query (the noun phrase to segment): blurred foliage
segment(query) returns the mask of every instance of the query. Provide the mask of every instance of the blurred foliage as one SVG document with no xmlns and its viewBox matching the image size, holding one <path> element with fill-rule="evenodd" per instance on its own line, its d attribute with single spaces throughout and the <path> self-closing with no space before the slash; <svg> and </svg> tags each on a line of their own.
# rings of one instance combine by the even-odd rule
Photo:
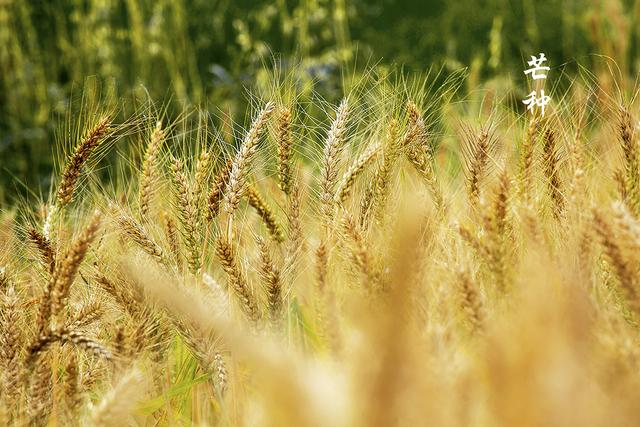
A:
<svg viewBox="0 0 640 427">
<path fill-rule="evenodd" d="M 604 0 L 518 0 L 429 0 L 67 0 L 0 0 L 0 203 L 16 190 L 23 195 L 26 187 L 46 191 L 53 167 L 50 162 L 56 126 L 73 112 L 72 93 L 79 91 L 88 76 L 115 83 L 118 98 L 150 98 L 168 105 L 169 114 L 185 105 L 203 107 L 235 117 L 246 107 L 245 89 L 260 83 L 274 54 L 281 56 L 283 65 L 294 64 L 300 77 L 331 101 L 342 83 L 341 69 L 355 73 L 364 66 L 402 64 L 408 72 L 443 66 L 447 72 L 469 66 L 469 86 L 501 76 L 521 73 L 525 59 L 544 50 L 552 66 L 567 65 L 570 73 L 576 61 L 589 66 L 595 53 L 613 57 L 625 76 L 637 75 L 640 65 L 640 1 Z"/>
</svg>

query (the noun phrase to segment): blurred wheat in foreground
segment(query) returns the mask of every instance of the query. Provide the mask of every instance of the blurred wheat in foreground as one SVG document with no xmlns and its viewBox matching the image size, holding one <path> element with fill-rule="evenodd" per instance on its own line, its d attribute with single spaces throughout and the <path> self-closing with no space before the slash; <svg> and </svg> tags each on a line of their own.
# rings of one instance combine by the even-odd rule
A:
<svg viewBox="0 0 640 427">
<path fill-rule="evenodd" d="M 457 82 L 453 78 L 435 85 L 387 80 L 358 84 L 334 107 L 323 101 L 309 107 L 278 83 L 261 98 L 234 144 L 189 114 L 173 121 L 146 112 L 120 122 L 115 113 L 97 108 L 79 118 L 59 175 L 42 209 L 29 207 L 2 213 L 0 232 L 0 425 L 172 425 L 377 426 L 403 425 L 466 426 L 636 425 L 640 417 L 640 144 L 637 107 L 585 85 L 574 85 L 545 117 L 519 116 L 495 104 L 475 111 L 451 100 Z M 110 148 L 133 154 L 123 174 L 95 166 Z M 325 121 L 312 120 L 310 108 L 325 112 Z"/>
</svg>

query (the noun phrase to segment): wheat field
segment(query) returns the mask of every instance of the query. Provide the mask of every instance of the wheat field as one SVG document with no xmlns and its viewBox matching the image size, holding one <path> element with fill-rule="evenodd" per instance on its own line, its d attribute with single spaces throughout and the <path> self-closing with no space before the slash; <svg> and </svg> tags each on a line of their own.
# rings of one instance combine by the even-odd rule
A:
<svg viewBox="0 0 640 427">
<path fill-rule="evenodd" d="M 245 123 L 231 124 L 232 131 L 216 128 L 204 113 L 194 110 L 172 118 L 150 102 L 125 119 L 108 103 L 93 102 L 62 124 L 54 187 L 49 195 L 0 213 L 0 425 L 9 425 L 434 426 L 631 426 L 640 420 L 640 157 L 639 112 L 635 99 L 585 79 L 558 93 L 545 115 L 514 112 L 493 95 L 476 104 L 455 97 L 458 79 L 362 78 L 335 105 L 320 98 L 302 102 L 293 83 L 276 75 L 269 90 L 253 95 Z"/>
</svg>

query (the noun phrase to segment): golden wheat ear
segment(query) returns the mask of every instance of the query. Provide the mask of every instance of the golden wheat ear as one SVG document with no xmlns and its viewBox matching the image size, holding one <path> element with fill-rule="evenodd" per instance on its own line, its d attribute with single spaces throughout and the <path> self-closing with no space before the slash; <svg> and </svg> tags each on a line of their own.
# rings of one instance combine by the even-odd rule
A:
<svg viewBox="0 0 640 427">
<path fill-rule="evenodd" d="M 95 211 L 89 223 L 60 260 L 56 265 L 56 269 L 52 275 L 51 298 L 51 314 L 55 322 L 60 321 L 56 317 L 60 315 L 62 310 L 66 305 L 71 286 L 76 277 L 82 262 L 97 234 L 102 219 L 102 215 L 100 211 Z"/>
<path fill-rule="evenodd" d="M 200 238 L 198 216 L 196 201 L 190 184 L 185 174 L 183 162 L 179 159 L 174 159 L 172 163 L 172 181 L 180 223 L 182 231 L 183 242 L 188 252 L 188 260 L 189 269 L 192 274 L 197 275 L 202 266 L 202 251 Z"/>
<path fill-rule="evenodd" d="M 20 300 L 14 288 L 9 286 L 6 290 L 0 293 L 0 307 L 2 307 L 2 316 L 0 316 L 0 366 L 1 370 L 0 377 L 3 393 L 8 399 L 15 399 L 20 392 L 22 375 L 22 354 L 24 339 L 23 332 L 20 322 Z"/>
<path fill-rule="evenodd" d="M 339 205 L 344 203 L 349 196 L 357 178 L 371 162 L 373 162 L 382 150 L 382 144 L 377 143 L 370 146 L 364 151 L 360 155 L 356 160 L 344 174 L 340 183 L 338 186 L 334 199 L 335 203 Z"/>
<path fill-rule="evenodd" d="M 544 173 L 547 183 L 548 192 L 553 203 L 553 213 L 556 218 L 560 218 L 563 212 L 565 204 L 565 200 L 562 187 L 559 150 L 557 142 L 557 135 L 551 124 L 544 131 L 542 151 L 543 156 Z"/>
<path fill-rule="evenodd" d="M 624 159 L 623 169 L 625 174 L 624 189 L 625 201 L 635 215 L 640 215 L 640 148 L 636 139 L 636 133 L 633 119 L 628 109 L 623 108 L 620 113 L 618 132 L 622 148 Z"/>
<path fill-rule="evenodd" d="M 273 211 L 258 192 L 254 185 L 247 185 L 246 194 L 249 205 L 254 208 L 262 220 L 272 238 L 279 243 L 284 242 L 284 235 Z"/>
<path fill-rule="evenodd" d="M 52 274 L 54 270 L 55 266 L 55 252 L 53 248 L 51 241 L 43 234 L 34 228 L 30 228 L 27 233 L 29 239 L 32 243 L 38 250 L 40 254 L 42 261 L 48 269 L 49 273 Z"/>
<path fill-rule="evenodd" d="M 476 132 L 470 128 L 463 128 L 463 142 L 462 147 L 463 157 L 467 182 L 467 189 L 469 204 L 473 209 L 477 209 L 480 199 L 482 186 L 490 165 L 491 155 L 495 146 L 494 127 L 490 124 L 482 127 Z"/>
<path fill-rule="evenodd" d="M 215 251 L 221 263 L 223 269 L 228 276 L 229 280 L 229 287 L 235 294 L 241 309 L 249 321 L 257 325 L 262 316 L 255 297 L 249 286 L 245 275 L 238 262 L 236 253 L 232 244 L 221 237 L 215 242 Z"/>
<path fill-rule="evenodd" d="M 327 135 L 324 147 L 321 165 L 320 184 L 320 201 L 325 223 L 330 224 L 334 213 L 334 201 L 335 187 L 338 175 L 338 169 L 340 158 L 345 142 L 347 123 L 349 118 L 349 103 L 347 99 L 343 99 L 338 107 L 335 118 L 332 123 Z"/>
<path fill-rule="evenodd" d="M 224 195 L 224 191 L 228 183 L 233 164 L 233 161 L 228 161 L 219 169 L 215 175 L 211 189 L 208 196 L 208 209 L 206 217 L 207 221 L 211 221 L 218 216 Z"/>
<path fill-rule="evenodd" d="M 360 224 L 365 225 L 369 224 L 372 213 L 378 221 L 382 220 L 391 185 L 393 178 L 394 167 L 400 154 L 401 142 L 399 134 L 398 123 L 395 119 L 392 119 L 387 126 L 382 153 L 382 158 L 376 169 L 372 180 L 366 190 L 365 195 L 361 203 L 361 213 Z"/>
<path fill-rule="evenodd" d="M 619 284 L 619 288 L 624 297 L 625 301 L 636 316 L 640 316 L 640 300 L 637 289 L 637 282 L 638 278 L 634 269 L 629 263 L 622 248 L 618 242 L 611 226 L 602 212 L 597 209 L 593 209 L 593 223 L 595 231 L 598 236 L 606 258 L 610 264 L 617 279 Z"/>
<path fill-rule="evenodd" d="M 91 412 L 91 419 L 93 427 L 116 427 L 122 425 L 123 420 L 128 419 L 135 409 L 137 402 L 143 398 L 146 386 L 145 379 L 141 370 L 136 365 L 124 373 L 114 385 L 103 396 L 100 402 Z"/>
<path fill-rule="evenodd" d="M 483 328 L 485 320 L 484 309 L 479 293 L 477 289 L 477 284 L 474 282 L 470 273 L 465 271 L 459 273 L 457 278 L 459 283 L 460 302 L 462 309 L 466 314 L 467 320 L 470 325 L 472 333 L 480 332 Z"/>
<path fill-rule="evenodd" d="M 123 214 L 118 214 L 116 221 L 121 231 L 132 241 L 163 266 L 168 267 L 168 262 L 163 250 L 148 234 L 141 224 L 137 223 L 134 219 Z"/>
<path fill-rule="evenodd" d="M 423 178 L 427 184 L 432 197 L 437 209 L 441 211 L 444 209 L 444 198 L 438 182 L 436 173 L 433 163 L 434 162 L 432 149 L 427 136 L 427 128 L 421 113 L 414 102 L 409 101 L 407 105 L 408 123 L 408 128 L 402 144 L 407 158 L 416 170 Z"/>
<path fill-rule="evenodd" d="M 81 173 L 83 167 L 91 155 L 109 133 L 112 122 L 109 117 L 105 117 L 98 120 L 94 127 L 88 131 L 75 148 L 64 169 L 59 187 L 57 193 L 57 204 L 59 208 L 63 208 L 72 202 L 74 194 L 76 190 L 76 184 Z"/>
<path fill-rule="evenodd" d="M 274 330 L 278 328 L 282 318 L 283 306 L 283 293 L 280 272 L 275 266 L 270 252 L 270 248 L 268 244 L 263 238 L 258 236 L 256 239 L 260 254 L 260 274 L 267 298 L 267 311 Z"/>
<path fill-rule="evenodd" d="M 50 410 L 52 402 L 52 381 L 51 362 L 50 357 L 42 357 L 29 378 L 28 397 L 28 404 L 27 411 L 31 418 L 31 423 L 36 426 L 40 418 L 47 416 Z"/>
<path fill-rule="evenodd" d="M 140 215 L 143 221 L 147 219 L 149 215 L 151 200 L 155 192 L 155 187 L 158 182 L 159 176 L 158 170 L 160 165 L 160 157 L 162 145 L 165 139 L 165 132 L 162 126 L 162 122 L 158 121 L 155 126 L 150 135 L 148 144 L 145 151 L 139 182 L 139 201 Z"/>
<path fill-rule="evenodd" d="M 265 130 L 268 121 L 275 109 L 275 104 L 269 101 L 255 118 L 241 145 L 239 150 L 234 159 L 228 181 L 227 187 L 224 196 L 224 211 L 231 217 L 237 208 L 246 187 L 246 176 L 252 160 L 257 150 L 260 139 Z"/>
<path fill-rule="evenodd" d="M 283 271 L 289 272 L 299 259 L 305 247 L 304 228 L 302 221 L 302 192 L 299 180 L 297 177 L 293 181 L 291 191 L 287 200 L 287 241 L 285 263 L 285 267 L 283 267 Z"/>
<path fill-rule="evenodd" d="M 342 223 L 342 230 L 350 242 L 350 252 L 351 258 L 362 274 L 364 285 L 371 290 L 377 290 L 380 283 L 380 274 L 377 269 L 372 256 L 369 245 L 367 243 L 364 235 L 358 224 L 351 216 L 347 216 Z"/>
<path fill-rule="evenodd" d="M 285 194 L 289 195 L 291 191 L 291 186 L 292 176 L 291 165 L 294 145 L 292 129 L 292 114 L 290 109 L 286 107 L 281 107 L 278 113 L 276 123 L 276 140 L 278 156 L 278 173 L 279 187 Z"/>
<path fill-rule="evenodd" d="M 82 405 L 83 397 L 80 380 L 80 373 L 77 356 L 74 352 L 72 352 L 66 364 L 64 370 L 64 381 L 63 385 L 65 405 L 68 413 L 68 417 L 73 418 L 74 414 Z"/>
<path fill-rule="evenodd" d="M 530 202 L 533 190 L 533 178 L 535 154 L 535 148 L 539 132 L 540 124 L 540 120 L 536 118 L 532 118 L 529 122 L 526 132 L 525 137 L 520 149 L 520 169 L 518 178 L 520 182 L 520 193 L 525 203 L 529 203 Z"/>
</svg>

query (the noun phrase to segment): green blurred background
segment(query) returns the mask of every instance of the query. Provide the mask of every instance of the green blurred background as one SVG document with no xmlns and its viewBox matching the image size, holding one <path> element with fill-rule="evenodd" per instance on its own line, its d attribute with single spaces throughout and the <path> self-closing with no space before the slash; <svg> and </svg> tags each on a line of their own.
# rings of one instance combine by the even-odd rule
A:
<svg viewBox="0 0 640 427">
<path fill-rule="evenodd" d="M 612 57 L 625 75 L 635 77 L 639 72 L 640 32 L 640 1 L 464 0 L 449 1 L 389 0 L 190 0 L 0 0 L 0 205 L 33 188 L 46 193 L 51 177 L 56 128 L 69 117 L 73 98 L 89 77 L 114 85 L 117 97 L 150 97 L 177 111 L 184 106 L 197 106 L 226 113 L 242 121 L 247 100 L 245 90 L 259 84 L 274 54 L 279 55 L 285 67 L 291 62 L 315 90 L 331 101 L 339 96 L 343 68 L 356 73 L 367 66 L 389 67 L 401 64 L 404 72 L 424 71 L 430 67 L 443 67 L 446 72 L 467 68 L 467 88 L 522 74 L 526 57 L 544 50 L 552 66 L 564 65 L 567 73 L 575 72 L 575 63 L 597 67 L 594 54 Z"/>
</svg>

